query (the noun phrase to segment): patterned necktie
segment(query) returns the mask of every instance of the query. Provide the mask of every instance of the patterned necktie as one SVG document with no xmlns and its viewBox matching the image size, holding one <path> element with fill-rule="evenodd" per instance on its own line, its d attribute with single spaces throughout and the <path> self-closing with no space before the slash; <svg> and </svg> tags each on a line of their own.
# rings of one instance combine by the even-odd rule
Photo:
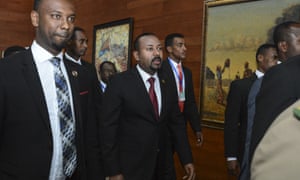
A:
<svg viewBox="0 0 300 180">
<path fill-rule="evenodd" d="M 178 81 L 179 95 L 180 97 L 183 93 L 183 75 L 182 71 L 181 64 L 177 64 L 178 77 Z M 179 97 L 178 103 L 180 111 L 183 112 L 184 106 L 184 101 L 180 100 L 180 99 Z"/>
<path fill-rule="evenodd" d="M 151 77 L 148 80 L 149 84 L 150 82 L 149 95 L 153 106 L 155 113 L 157 121 L 159 119 L 158 104 L 157 98 L 154 88 L 154 84 L 155 78 Z"/>
<path fill-rule="evenodd" d="M 72 175 L 76 167 L 76 163 L 77 161 L 76 157 L 75 134 L 75 122 L 73 116 L 72 118 L 72 114 L 70 102 L 70 96 L 66 80 L 64 76 L 60 67 L 60 59 L 56 57 L 55 57 L 50 60 L 50 61 L 54 66 L 54 74 L 55 80 L 56 90 L 58 105 L 58 116 L 60 123 L 61 136 L 62 140 L 63 156 L 63 171 L 66 176 L 69 177 Z"/>
</svg>

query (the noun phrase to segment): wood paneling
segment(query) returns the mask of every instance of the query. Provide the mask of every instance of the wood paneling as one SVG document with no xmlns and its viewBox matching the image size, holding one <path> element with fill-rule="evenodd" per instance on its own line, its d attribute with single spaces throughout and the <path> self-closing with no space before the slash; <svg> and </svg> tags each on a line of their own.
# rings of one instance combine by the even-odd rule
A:
<svg viewBox="0 0 300 180">
<path fill-rule="evenodd" d="M 183 63 L 193 71 L 194 91 L 198 105 L 200 101 L 200 96 L 201 64 L 201 60 L 203 19 L 203 0 L 189 0 L 185 1 L 179 0 L 75 0 L 77 8 L 77 25 L 83 27 L 86 31 L 89 41 L 89 48 L 87 54 L 84 58 L 91 62 L 92 54 L 93 32 L 93 26 L 95 25 L 130 17 L 134 17 L 134 37 L 143 32 L 155 32 L 163 43 L 165 37 L 168 33 L 177 32 L 184 34 L 188 50 L 188 58 Z M 0 11 L 0 51 L 11 45 L 21 45 L 26 46 L 30 45 L 34 36 L 34 30 L 30 21 L 30 14 L 33 4 L 33 0 L 16 0 L 2 1 Z M 223 156 L 223 131 L 213 129 L 203 128 L 204 138 L 204 145 L 200 148 L 194 146 L 194 136 L 190 128 L 188 128 L 197 171 L 198 179 L 210 180 L 211 179 L 229 179 L 226 172 L 225 164 L 225 160 Z M 183 174 L 182 168 L 176 157 L 176 164 L 178 175 L 178 180 Z"/>
</svg>

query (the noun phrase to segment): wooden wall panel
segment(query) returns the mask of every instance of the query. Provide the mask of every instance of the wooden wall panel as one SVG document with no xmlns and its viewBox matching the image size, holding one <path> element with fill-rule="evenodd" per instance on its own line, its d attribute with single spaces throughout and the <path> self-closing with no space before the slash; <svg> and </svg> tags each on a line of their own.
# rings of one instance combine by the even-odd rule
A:
<svg viewBox="0 0 300 180">
<path fill-rule="evenodd" d="M 76 23 L 85 29 L 89 40 L 89 49 L 84 59 L 91 61 L 92 56 L 93 34 L 93 26 L 96 25 L 129 17 L 134 17 L 134 25 L 133 38 L 143 32 L 155 32 L 163 43 L 165 37 L 168 33 L 175 32 L 184 33 L 188 51 L 188 59 L 183 63 L 192 70 L 194 78 L 194 91 L 198 105 L 200 102 L 200 97 L 201 63 L 202 52 L 203 6 L 203 0 L 189 0 L 185 1 L 179 0 L 75 0 L 77 8 L 77 18 Z M 11 45 L 16 44 L 26 46 L 30 45 L 34 36 L 34 30 L 30 21 L 30 12 L 32 8 L 33 0 L 9 0 L 1 3 L 0 12 L 0 51 Z M 225 165 L 225 160 L 223 156 L 223 131 L 213 129 L 203 128 L 205 142 L 201 148 L 197 147 L 192 143 L 192 148 L 195 160 L 198 177 L 197 179 L 203 179 L 207 180 L 214 179 L 230 179 L 227 175 Z M 176 165 L 179 177 L 183 175 L 182 168 L 179 164 L 178 159 L 176 159 Z M 191 142 L 193 142 L 194 136 L 189 127 L 189 135 Z"/>
</svg>

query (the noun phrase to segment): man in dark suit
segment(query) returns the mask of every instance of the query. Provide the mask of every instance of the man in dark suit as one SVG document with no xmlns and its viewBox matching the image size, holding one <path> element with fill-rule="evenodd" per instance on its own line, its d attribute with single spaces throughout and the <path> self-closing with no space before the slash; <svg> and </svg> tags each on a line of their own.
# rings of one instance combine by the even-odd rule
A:
<svg viewBox="0 0 300 180">
<path fill-rule="evenodd" d="M 104 93 L 107 86 L 111 77 L 117 73 L 117 71 L 116 67 L 114 63 L 110 61 L 105 61 L 101 63 L 99 67 L 100 80 L 99 84 L 100 83 L 101 92 Z"/>
<path fill-rule="evenodd" d="M 224 139 L 225 151 L 225 156 L 227 159 L 227 167 L 229 174 L 239 176 L 240 170 L 240 166 L 243 160 L 244 155 L 245 145 L 246 136 L 248 132 L 247 125 L 249 119 L 248 108 L 248 97 L 249 91 L 252 85 L 257 78 L 262 78 L 264 74 L 268 69 L 277 64 L 278 57 L 275 45 L 269 44 L 263 44 L 258 48 L 255 56 L 257 64 L 257 69 L 251 77 L 239 80 L 236 80 L 231 83 L 229 93 L 227 99 L 227 105 L 225 111 Z"/>
<path fill-rule="evenodd" d="M 164 179 L 160 173 L 165 166 L 165 143 L 167 139 L 168 125 L 176 140 L 175 145 L 177 151 L 183 164 L 187 174 L 187 180 L 195 179 L 194 167 L 192 163 L 192 159 L 191 150 L 187 138 L 185 123 L 179 110 L 175 91 L 170 90 L 169 82 L 165 80 L 164 75 L 158 72 L 161 65 L 162 57 L 162 46 L 158 38 L 153 33 L 144 33 L 137 37 L 134 44 L 135 49 L 133 54 L 138 63 L 136 67 L 130 70 L 115 75 L 111 80 L 103 97 L 101 112 L 100 134 L 105 165 L 111 180 L 121 180 L 125 179 L 136 180 L 155 180 Z"/>
<path fill-rule="evenodd" d="M 100 90 L 98 86 L 98 82 L 96 72 L 94 66 L 87 62 L 82 59 L 86 52 L 88 47 L 88 40 L 86 35 L 84 29 L 79 27 L 75 27 L 72 35 L 70 40 L 69 40 L 65 49 L 65 59 L 68 60 L 64 63 L 68 64 L 72 73 L 78 80 L 78 84 L 80 95 L 81 110 L 81 114 L 83 118 L 83 126 L 85 133 L 85 144 L 86 152 L 94 151 L 94 153 L 89 153 L 86 155 L 87 159 L 88 174 L 88 179 L 91 180 L 94 178 L 99 179 L 97 180 L 105 179 L 103 167 L 101 158 L 100 147 L 98 133 L 98 124 L 95 112 L 97 107 L 97 104 L 101 103 L 101 96 L 99 93 Z M 100 155 L 99 157 L 94 155 Z"/>
<path fill-rule="evenodd" d="M 187 49 L 185 45 L 184 36 L 179 33 L 173 33 L 166 36 L 165 41 L 165 47 L 169 57 L 162 63 L 162 71 L 164 71 L 166 75 L 166 80 L 170 81 L 171 85 L 171 89 L 175 90 L 177 94 L 179 105 L 178 103 L 180 109 L 184 117 L 186 123 L 188 120 L 196 136 L 196 141 L 197 145 L 201 145 L 203 141 L 203 137 L 201 132 L 200 117 L 196 103 L 194 93 L 193 82 L 192 77 L 192 73 L 189 69 L 182 65 L 182 61 L 186 58 L 186 51 Z M 170 170 L 171 179 L 176 179 L 175 170 L 173 164 L 173 153 L 171 153 L 170 162 L 172 166 Z"/>
<path fill-rule="evenodd" d="M 76 78 L 71 72 L 68 66 L 62 61 L 63 57 L 62 50 L 71 36 L 74 27 L 75 15 L 75 6 L 71 0 L 34 0 L 34 8 L 31 13 L 31 20 L 36 32 L 36 36 L 30 49 L 18 53 L 7 57 L 7 61 L 1 61 L 0 68 L 0 135 L 0 179 L 10 180 L 17 179 L 22 179 L 26 180 L 33 179 L 55 180 L 59 179 L 63 180 L 67 179 L 86 180 L 86 171 L 82 122 L 80 109 L 79 90 L 77 86 Z"/>
<path fill-rule="evenodd" d="M 278 25 L 275 27 L 274 34 L 274 40 L 280 53 L 279 52 L 280 57 L 285 57 L 283 58 L 288 60 L 275 67 L 271 69 L 265 74 L 260 91 L 257 97 L 256 104 L 256 112 L 254 120 L 253 129 L 251 140 L 250 153 L 250 161 L 252 158 L 254 153 L 257 146 L 263 137 L 265 133 L 276 117 L 284 110 L 300 98 L 300 88 L 299 83 L 300 65 L 300 43 L 300 23 L 288 21 Z"/>
</svg>

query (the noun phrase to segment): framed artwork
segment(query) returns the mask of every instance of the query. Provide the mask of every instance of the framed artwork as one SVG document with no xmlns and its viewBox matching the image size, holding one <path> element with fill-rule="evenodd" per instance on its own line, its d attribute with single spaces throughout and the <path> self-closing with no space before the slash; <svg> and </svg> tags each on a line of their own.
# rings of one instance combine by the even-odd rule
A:
<svg viewBox="0 0 300 180">
<path fill-rule="evenodd" d="M 127 18 L 125 19 L 119 20 L 98 25 L 94 25 L 94 30 L 93 53 L 93 62 L 97 70 L 98 75 L 99 77 L 99 68 L 100 64 L 104 61 L 110 61 L 114 63 L 116 67 L 118 72 L 122 72 L 127 70 L 131 64 L 130 54 L 131 50 L 131 44 L 133 24 L 133 18 Z"/>
<path fill-rule="evenodd" d="M 202 64 L 201 95 L 201 101 L 200 109 L 202 121 L 205 126 L 217 128 L 223 128 L 224 122 L 224 114 L 227 101 L 227 96 L 231 82 L 237 79 L 241 79 L 247 77 L 256 70 L 256 61 L 255 56 L 257 48 L 264 43 L 273 43 L 272 35 L 274 26 L 284 21 L 293 20 L 300 20 L 300 2 L 297 0 L 282 0 L 274 2 L 273 0 L 210 0 L 204 2 L 204 17 L 203 21 L 204 25 L 203 35 Z"/>
</svg>

